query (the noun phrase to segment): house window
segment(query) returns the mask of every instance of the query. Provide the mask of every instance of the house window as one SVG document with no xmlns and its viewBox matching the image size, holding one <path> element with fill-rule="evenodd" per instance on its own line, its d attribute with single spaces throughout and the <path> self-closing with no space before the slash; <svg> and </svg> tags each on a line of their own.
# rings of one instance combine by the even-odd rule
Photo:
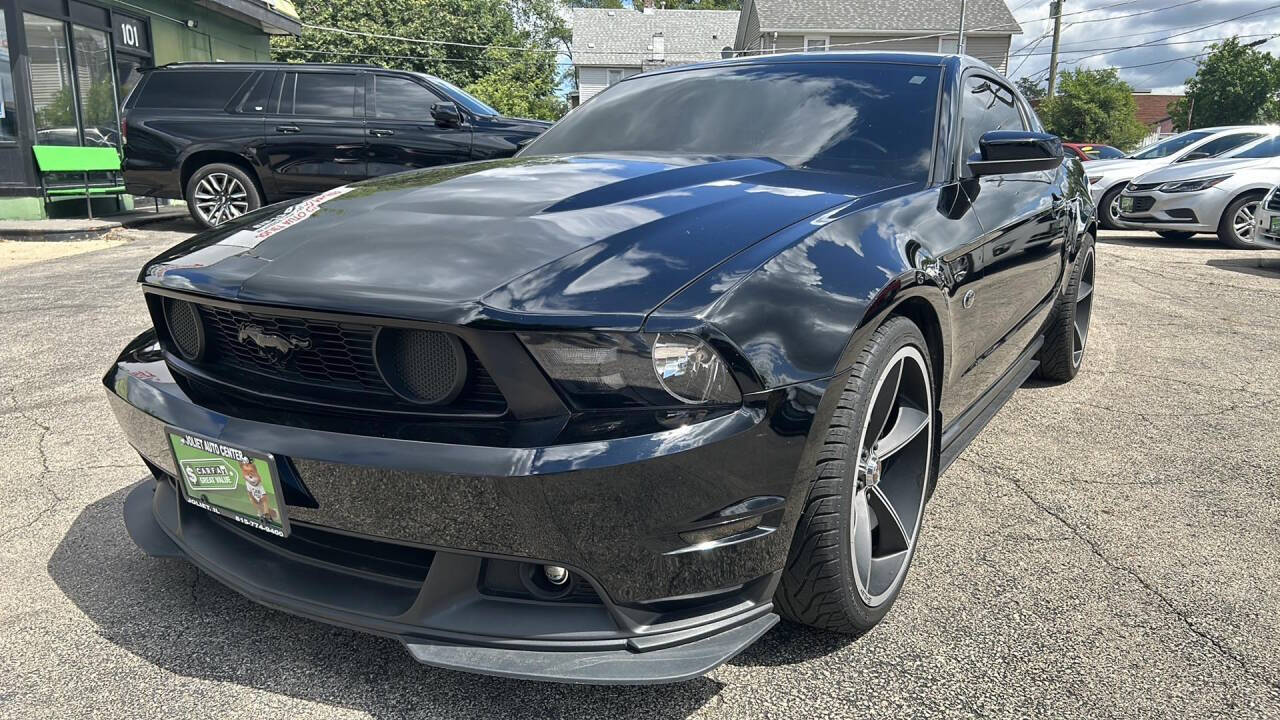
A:
<svg viewBox="0 0 1280 720">
<path fill-rule="evenodd" d="M 0 142 L 11 142 L 16 140 L 16 117 L 15 96 L 11 73 L 10 61 L 8 53 L 8 41 L 4 13 L 0 10 L 0 48 L 3 48 L 3 54 L 0 54 Z"/>
<path fill-rule="evenodd" d="M 804 52 L 826 52 L 829 48 L 829 36 L 805 36 L 804 41 Z"/>
<path fill-rule="evenodd" d="M 623 79 L 624 73 L 621 68 L 608 69 L 607 84 L 610 86 L 619 82 Z"/>
</svg>

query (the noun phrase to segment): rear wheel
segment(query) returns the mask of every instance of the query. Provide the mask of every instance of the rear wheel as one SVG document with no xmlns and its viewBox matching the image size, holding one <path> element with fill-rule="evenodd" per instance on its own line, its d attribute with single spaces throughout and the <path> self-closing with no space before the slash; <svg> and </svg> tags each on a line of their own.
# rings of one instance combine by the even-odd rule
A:
<svg viewBox="0 0 1280 720">
<path fill-rule="evenodd" d="M 200 168 L 189 178 L 186 188 L 186 197 L 190 213 L 195 220 L 207 228 L 222 224 L 261 206 L 261 199 L 255 184 L 246 172 L 237 166 L 221 163 L 214 163 Z"/>
<path fill-rule="evenodd" d="M 1218 237 L 1221 242 L 1231 247 L 1241 249 L 1253 249 L 1259 247 L 1252 240 L 1256 212 L 1262 200 L 1262 195 L 1250 195 L 1236 199 L 1227 206 L 1220 221 L 1218 229 Z"/>
<path fill-rule="evenodd" d="M 1087 235 L 1077 257 L 1074 270 L 1066 292 L 1060 296 L 1046 334 L 1045 341 L 1039 356 L 1040 364 L 1037 371 L 1038 376 L 1044 379 L 1063 382 L 1072 380 L 1079 372 L 1087 346 L 1091 317 L 1095 269 L 1095 250 L 1093 238 Z"/>
<path fill-rule="evenodd" d="M 1173 241 L 1185 241 L 1194 237 L 1196 233 L 1188 231 L 1157 231 L 1157 234 L 1162 238 Z"/>
<path fill-rule="evenodd" d="M 845 384 L 817 460 L 816 477 L 810 488 L 776 596 L 778 609 L 787 619 L 827 630 L 859 635 L 871 629 L 885 616 L 898 596 L 913 557 L 933 468 L 934 398 L 928 348 L 918 327 L 905 317 L 893 317 L 875 331 Z"/>
<path fill-rule="evenodd" d="M 1119 230 L 1118 220 L 1120 211 L 1119 202 L 1120 195 L 1124 188 L 1124 184 L 1122 183 L 1104 194 L 1099 205 L 1099 221 L 1103 228 L 1111 230 Z"/>
</svg>

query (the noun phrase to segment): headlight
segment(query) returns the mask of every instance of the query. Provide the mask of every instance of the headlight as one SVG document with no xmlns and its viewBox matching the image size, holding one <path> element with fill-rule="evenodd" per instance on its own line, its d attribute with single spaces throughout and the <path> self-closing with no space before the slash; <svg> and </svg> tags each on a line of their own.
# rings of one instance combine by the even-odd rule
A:
<svg viewBox="0 0 1280 720">
<path fill-rule="evenodd" d="M 1166 183 L 1159 186 L 1157 190 L 1161 192 L 1171 193 L 1186 192 L 1194 192 L 1210 188 L 1230 178 L 1231 175 L 1218 176 Z"/>
<path fill-rule="evenodd" d="M 700 338 L 686 335 L 660 334 L 652 350 L 653 369 L 660 383 L 670 394 L 685 403 L 694 404 L 714 403 L 718 404 L 735 403 L 741 400 L 740 392 L 725 363 L 715 351 Z"/>
<path fill-rule="evenodd" d="M 695 336 L 667 334 L 660 335 L 599 333 L 524 333 L 519 337 L 546 373 L 577 407 L 588 409 L 671 406 L 675 400 L 682 404 L 735 404 L 741 402 L 741 394 L 726 364 L 710 346 Z"/>
</svg>

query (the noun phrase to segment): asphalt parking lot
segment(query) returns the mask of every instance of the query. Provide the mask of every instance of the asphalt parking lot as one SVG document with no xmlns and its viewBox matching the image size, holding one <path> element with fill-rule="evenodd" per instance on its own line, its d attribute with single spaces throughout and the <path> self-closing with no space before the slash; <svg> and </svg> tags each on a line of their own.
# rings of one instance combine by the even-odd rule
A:
<svg viewBox="0 0 1280 720">
<path fill-rule="evenodd" d="M 193 230 L 178 222 L 118 234 L 126 242 L 53 259 L 6 254 L 0 266 L 0 717 L 656 718 L 981 716 L 1002 717 L 1280 717 L 1280 265 L 1280 253 L 1228 251 L 1206 237 L 1178 244 L 1140 233 L 1104 234 L 1099 245 L 1094 321 L 1084 373 L 1068 386 L 1025 386 L 943 478 L 927 513 L 920 551 L 904 594 L 882 627 L 856 641 L 782 624 L 738 658 L 704 678 L 675 686 L 610 688 L 557 686 L 468 675 L 418 666 L 398 644 L 307 621 L 256 606 L 179 561 L 148 559 L 128 539 L 120 517 L 125 492 L 145 471 L 116 428 L 99 385 L 101 375 L 120 347 L 148 324 L 134 278 L 143 261 Z"/>
</svg>

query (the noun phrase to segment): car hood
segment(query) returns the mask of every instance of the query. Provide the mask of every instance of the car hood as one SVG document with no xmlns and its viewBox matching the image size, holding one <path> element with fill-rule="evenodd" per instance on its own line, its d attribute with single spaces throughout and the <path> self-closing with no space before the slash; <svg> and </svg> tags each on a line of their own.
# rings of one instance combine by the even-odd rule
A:
<svg viewBox="0 0 1280 720">
<path fill-rule="evenodd" d="M 1143 175 L 1136 182 L 1146 183 L 1169 182 L 1226 174 L 1248 169 L 1266 167 L 1280 168 L 1280 158 L 1262 158 L 1238 159 L 1207 159 L 1178 164 L 1158 169 Z"/>
<path fill-rule="evenodd" d="M 1127 159 L 1102 160 L 1087 162 L 1084 166 L 1087 175 L 1091 177 L 1128 174 L 1134 176 L 1168 165 L 1168 158 L 1144 160 Z"/>
<path fill-rule="evenodd" d="M 725 259 L 785 227 L 895 183 L 882 178 L 797 170 L 765 158 L 593 156 L 515 158 L 443 167 L 388 176 L 331 190 L 301 201 L 277 204 L 196 236 L 149 262 L 139 278 L 147 284 L 240 301 L 458 323 L 542 321 L 597 326 L 636 326 L 665 299 Z"/>
</svg>

